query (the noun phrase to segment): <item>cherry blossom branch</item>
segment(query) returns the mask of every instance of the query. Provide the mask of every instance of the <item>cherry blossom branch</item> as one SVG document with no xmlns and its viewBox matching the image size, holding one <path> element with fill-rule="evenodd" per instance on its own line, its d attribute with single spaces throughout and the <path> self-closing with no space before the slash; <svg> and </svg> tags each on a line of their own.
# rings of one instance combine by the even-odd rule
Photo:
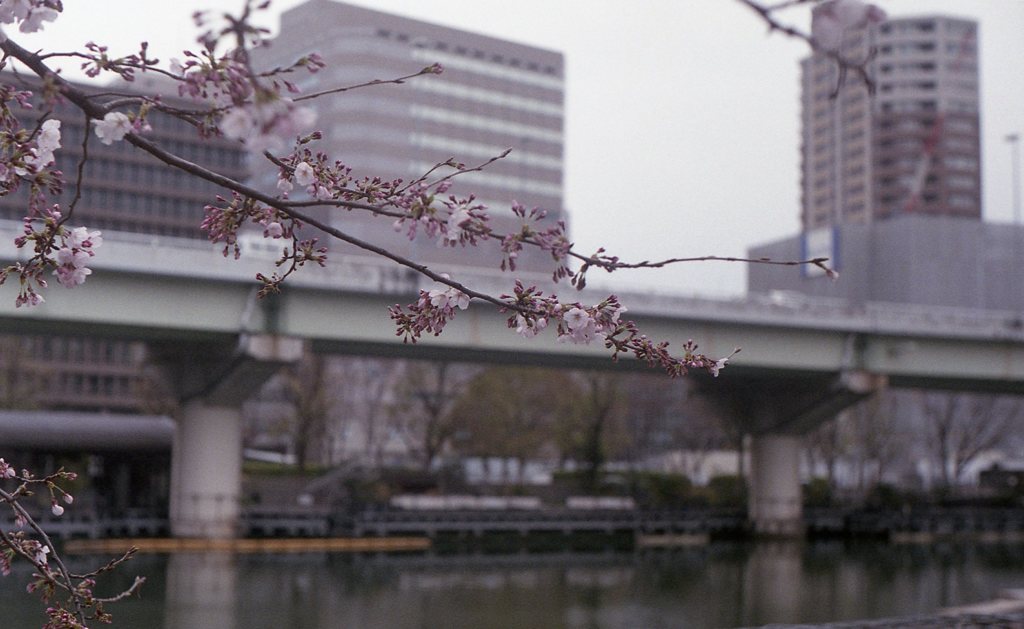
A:
<svg viewBox="0 0 1024 629">
<path fill-rule="evenodd" d="M 818 3 L 821 0 L 787 0 L 771 5 L 764 7 L 770 12 L 775 12 L 780 11 L 801 5 Z"/>
<path fill-rule="evenodd" d="M 329 95 L 337 94 L 368 87 L 391 84 L 398 85 L 404 84 L 407 80 L 426 75 L 442 74 L 443 69 L 440 64 L 435 63 L 420 70 L 414 73 L 400 77 L 391 79 L 375 79 L 362 83 L 348 86 L 329 89 L 304 95 L 294 98 L 294 102 L 300 102 L 314 99 Z"/>
<path fill-rule="evenodd" d="M 70 575 L 76 579 L 93 578 L 114 570 L 119 565 L 133 558 L 138 551 L 138 547 L 132 546 L 124 553 L 120 557 L 116 557 L 112 559 L 106 564 L 90 572 L 81 574 L 74 573 Z"/>
<path fill-rule="evenodd" d="M 655 344 L 644 336 L 632 321 L 619 322 L 619 314 L 625 310 L 613 295 L 596 306 L 559 302 L 556 296 L 517 286 L 516 294 L 497 297 L 472 289 L 413 260 L 363 240 L 294 209 L 288 201 L 273 197 L 181 158 L 140 135 L 127 117 L 94 102 L 81 90 L 54 75 L 41 60 L 11 41 L 1 44 L 6 53 L 22 61 L 39 76 L 55 84 L 63 96 L 83 110 L 89 116 L 100 120 L 96 130 L 104 140 L 123 139 L 167 164 L 232 191 L 233 200 L 218 199 L 228 207 L 208 206 L 203 226 L 215 242 L 225 242 L 225 256 L 232 245 L 238 255 L 235 232 L 248 217 L 265 225 L 265 237 L 292 236 L 292 248 L 286 249 L 276 265 L 287 265 L 283 273 L 256 277 L 262 283 L 261 294 L 275 292 L 289 275 L 308 262 L 324 265 L 327 250 L 317 247 L 316 240 L 299 241 L 293 234 L 299 224 L 308 224 L 335 238 L 391 260 L 449 288 L 421 292 L 419 300 L 406 311 L 397 305 L 389 311 L 404 341 L 413 343 L 424 333 L 440 334 L 446 324 L 473 299 L 488 302 L 506 312 L 516 312 L 508 321 L 520 334 L 531 337 L 553 320 L 559 337 L 576 342 L 589 342 L 600 337 L 616 357 L 625 351 L 652 365 L 659 365 L 674 377 L 696 367 L 716 375 L 730 357 L 715 360 L 697 352 L 692 341 L 685 345 L 681 359 L 669 355 L 666 343 Z M 472 206 L 472 197 L 461 203 L 452 198 L 449 207 L 451 212 L 446 225 L 426 213 L 429 229 L 442 230 L 446 243 L 476 244 L 475 238 L 493 235 L 483 222 L 482 206 Z M 524 242 L 550 251 L 556 260 L 565 260 L 572 247 L 561 224 L 544 232 L 535 231 L 525 221 L 522 232 L 502 237 L 508 267 L 514 269 L 514 257 Z M 429 172 L 411 187 L 393 184 L 384 202 L 394 203 L 399 194 L 430 198 L 416 206 L 423 212 L 431 206 L 434 191 L 445 191 L 455 176 L 479 170 L 507 155 L 507 151 L 474 168 L 457 167 L 457 171 L 426 183 Z M 289 179 L 314 188 L 318 199 L 323 188 L 315 183 L 318 175 L 326 176 L 323 156 L 314 161 L 315 167 L 295 154 L 282 164 Z M 584 275 L 590 265 L 612 270 L 622 267 L 620 261 L 599 251 L 593 256 L 580 258 L 588 261 L 572 277 L 572 283 L 581 289 L 585 283 Z M 513 212 L 525 220 L 540 219 L 544 213 L 513 204 Z M 556 270 L 554 279 L 572 274 L 563 262 Z M 278 222 L 278 214 L 293 222 L 287 229 Z M 326 205 L 352 202 L 334 199 Z M 638 269 L 658 263 L 636 263 Z M 382 208 L 361 202 L 378 212 Z M 304 159 L 313 159 L 307 148 Z M 411 218 L 407 212 L 398 222 Z M 258 208 L 257 203 L 265 205 L 269 210 Z"/>
<path fill-rule="evenodd" d="M 824 17 L 831 30 L 840 34 L 835 41 L 826 42 L 779 20 L 775 15 L 776 12 L 801 4 L 809 3 L 810 0 L 795 0 L 785 1 L 775 5 L 765 5 L 755 0 L 737 0 L 743 5 L 755 12 L 766 24 L 771 32 L 778 32 L 805 42 L 815 51 L 828 57 L 835 61 L 840 71 L 836 86 L 832 94 L 833 98 L 837 96 L 845 81 L 847 71 L 854 71 L 870 93 L 874 93 L 875 83 L 868 70 L 868 65 L 874 57 L 876 51 L 872 48 L 863 60 L 851 59 L 840 52 L 841 32 L 846 28 L 882 21 L 886 14 L 878 8 L 859 0 L 838 0 L 824 10 L 829 13 Z"/>
<path fill-rule="evenodd" d="M 52 555 L 63 581 L 61 585 L 70 591 L 72 588 L 70 575 L 63 562 L 56 553 L 56 548 L 45 531 L 38 524 L 18 500 L 18 496 L 26 496 L 31 494 L 26 487 L 29 483 L 44 484 L 52 488 L 55 484 L 55 480 L 63 478 L 70 480 L 74 478 L 74 473 L 66 473 L 61 470 L 54 474 L 42 479 L 34 479 L 24 472 L 21 477 L 13 475 L 13 470 L 0 457 L 0 469 L 6 467 L 7 473 L 4 477 L 19 481 L 21 484 L 13 495 L 0 488 L 0 498 L 10 506 L 16 515 L 16 519 L 22 522 L 34 531 L 42 540 L 47 553 Z M 63 514 L 63 509 L 54 499 L 52 508 L 55 515 Z M 46 560 L 37 564 L 37 568 L 46 565 Z"/>
<path fill-rule="evenodd" d="M 435 281 L 457 289 L 479 299 L 501 306 L 507 305 L 496 298 L 474 290 L 431 270 L 426 266 L 353 236 L 317 219 L 297 211 L 278 199 L 228 177 L 212 171 L 175 155 L 136 133 L 127 133 L 123 139 L 171 166 L 276 209 L 299 221 L 312 226 L 338 239 L 391 260 L 416 271 Z M 51 70 L 34 55 L 11 40 L 6 40 L 0 47 L 6 54 L 19 60 L 41 77 L 53 80 L 59 87 L 62 94 L 91 118 L 102 119 L 108 112 L 106 108 L 93 103 L 83 91 L 70 84 Z M 334 202 L 348 207 L 351 202 Z M 371 210 L 377 207 L 357 204 Z"/>
<path fill-rule="evenodd" d="M 549 252 L 556 264 L 552 279 L 570 278 L 576 289 L 584 288 L 586 271 L 595 266 L 609 272 L 624 268 L 654 268 L 682 262 L 743 259 L 709 256 L 626 263 L 600 249 L 589 257 L 574 251 L 563 222 L 545 228 L 538 225 L 546 212 L 512 203 L 512 212 L 523 220 L 520 231 L 501 235 L 490 229 L 485 207 L 469 199 L 449 198 L 436 207 L 435 196 L 446 193 L 455 177 L 484 169 L 508 154 L 509 150 L 469 169 L 449 158 L 407 184 L 366 178 L 349 188 L 351 170 L 339 162 L 330 165 L 322 152 L 315 155 L 304 145 L 321 137 L 318 131 L 302 137 L 313 112 L 280 95 L 281 86 L 275 77 L 270 87 L 259 81 L 304 65 L 313 73 L 323 64 L 312 56 L 262 75 L 252 69 L 247 45 L 259 42 L 265 31 L 247 23 L 254 4 L 247 2 L 240 17 L 224 16 L 229 24 L 216 34 L 210 29 L 199 38 L 205 49 L 203 62 L 195 55 L 180 69 L 181 94 L 213 101 L 224 115 L 205 113 L 202 121 L 191 120 L 179 110 L 172 114 L 199 126 L 200 134 L 219 133 L 241 141 L 252 150 L 282 144 L 287 135 L 296 138 L 292 153 L 279 159 L 268 149 L 262 151 L 280 169 L 279 196 L 270 195 L 184 159 L 144 137 L 146 112 L 151 108 L 163 109 L 161 103 L 121 99 L 99 103 L 95 97 L 63 80 L 49 69 L 43 59 L 8 40 L 1 45 L 5 55 L 17 59 L 94 121 L 96 133 L 106 145 L 123 139 L 164 163 L 231 191 L 232 198 L 217 197 L 220 205 L 208 205 L 202 226 L 214 243 L 223 243 L 225 256 L 232 248 L 238 258 L 237 230 L 248 221 L 264 226 L 264 238 L 289 238 L 291 242 L 274 265 L 284 270 L 269 277 L 258 274 L 261 295 L 277 291 L 286 278 L 308 263 L 325 264 L 327 250 L 314 239 L 300 240 L 296 233 L 307 224 L 339 240 L 388 259 L 448 288 L 420 292 L 420 299 L 405 310 L 396 305 L 390 312 L 404 341 L 415 342 L 423 332 L 436 333 L 474 298 L 514 313 L 508 324 L 526 337 L 534 335 L 552 321 L 560 339 L 581 343 L 600 338 L 616 357 L 624 351 L 679 376 L 691 368 L 705 369 L 715 375 L 730 357 L 714 360 L 696 352 L 692 341 L 685 345 L 683 358 L 670 357 L 664 344 L 654 345 L 631 322 L 618 320 L 624 309 L 614 295 L 593 306 L 559 302 L 555 296 L 516 284 L 515 294 L 496 297 L 472 289 L 423 265 L 305 214 L 298 208 L 320 206 L 357 209 L 397 219 L 395 224 L 413 238 L 420 227 L 444 246 L 468 246 L 486 239 L 501 239 L 502 269 L 514 270 L 518 253 L 525 244 Z M 88 44 L 93 54 L 85 66 L 90 76 L 110 70 L 130 81 L 135 70 L 146 71 L 157 62 L 149 57 L 144 42 L 138 54 L 112 61 L 103 46 Z M 59 251 L 58 261 L 67 265 L 60 278 L 67 285 L 79 284 L 90 271 L 82 267 L 100 240 L 87 232 Z M 305 186 L 314 201 L 291 201 L 287 197 L 294 184 Z M 214 57 L 213 51 L 225 36 L 236 46 L 222 57 Z M 51 247 L 37 248 L 38 268 L 50 262 Z M 412 76 L 442 71 L 437 63 L 415 74 L 386 82 L 399 83 Z M 776 264 L 814 264 L 832 273 L 820 258 Z M 138 114 L 129 115 L 115 108 L 141 102 Z M 575 273 L 566 264 L 571 258 L 584 263 Z M 454 172 L 431 178 L 442 166 L 454 167 Z M 33 277 L 43 286 L 37 269 L 32 275 L 19 268 L 22 278 Z M 33 293 L 21 298 L 35 304 L 42 299 Z M 309 97 L 323 96 L 346 90 L 329 90 Z M 38 243 L 43 236 L 25 230 Z M 745 260 L 751 263 L 777 263 L 769 260 Z M 383 83 L 377 80 L 355 88 Z"/>
<path fill-rule="evenodd" d="M 59 517 L 65 512 L 60 502 L 72 505 L 74 498 L 60 487 L 59 482 L 74 480 L 76 474 L 62 470 L 38 479 L 25 469 L 19 476 L 5 460 L 0 457 L 0 481 L 13 481 L 19 484 L 12 493 L 0 487 L 0 502 L 6 503 L 13 511 L 19 531 L 11 532 L 0 530 L 0 543 L 8 549 L 0 555 L 0 573 L 7 575 L 10 571 L 11 558 L 20 557 L 33 566 L 35 580 L 28 585 L 28 592 L 39 592 L 45 602 L 50 602 L 58 590 L 65 592 L 72 609 L 66 609 L 60 601 L 45 610 L 50 619 L 46 627 L 63 628 L 82 628 L 89 619 L 109 622 L 109 615 L 103 609 L 103 604 L 120 600 L 138 591 L 145 579 L 138 576 L 131 587 L 117 595 L 107 598 L 96 598 L 92 592 L 96 576 L 112 570 L 135 554 L 135 548 L 92 572 L 80 575 L 69 572 L 50 537 L 20 502 L 21 498 L 32 496 L 31 486 L 41 486 L 49 492 L 52 513 Z"/>
<path fill-rule="evenodd" d="M 584 274 L 591 267 L 597 267 L 609 272 L 622 269 L 660 268 L 671 264 L 711 260 L 784 265 L 813 265 L 821 267 L 832 277 L 836 274 L 825 265 L 826 258 L 788 261 L 711 256 L 672 258 L 654 262 L 646 261 L 633 263 L 621 261 L 616 257 L 603 255 L 603 250 L 589 256 L 576 252 L 570 244 L 564 249 L 564 254 L 583 263 L 583 267 L 573 275 L 575 285 L 581 289 L 585 284 Z M 344 199 L 297 201 L 285 201 L 262 195 L 236 181 L 213 181 L 219 185 L 256 199 L 289 215 L 322 229 L 322 225 L 316 224 L 300 213 L 289 213 L 289 208 L 330 206 L 368 211 L 377 215 L 403 218 L 405 213 L 398 210 L 388 210 L 387 206 Z M 466 168 L 452 159 L 437 164 L 424 175 L 396 191 L 403 192 L 415 185 L 437 186 L 460 175 L 482 170 L 511 151 L 506 151 L 475 167 Z M 428 73 L 440 73 L 440 65 L 434 64 L 414 74 L 390 80 L 376 80 L 361 84 L 297 98 L 296 101 L 357 88 L 386 83 L 401 83 L 410 78 Z M 495 233 L 489 229 L 470 224 L 465 230 L 485 238 L 507 239 L 513 237 L 522 243 L 541 247 L 545 244 L 529 233 L 511 235 Z M 232 30 L 240 47 L 244 43 L 245 21 L 251 8 L 247 4 L 242 18 L 232 18 L 231 25 L 227 30 Z M 431 172 L 444 165 L 454 166 L 456 171 L 429 183 L 425 183 Z M 121 102 L 103 104 L 92 115 L 97 118 L 108 113 Z M 324 230 L 334 236 L 375 253 L 380 250 L 365 247 L 360 243 L 347 240 L 348 236 Z M 189 172 L 213 182 L 205 169 L 189 167 Z M 334 191 L 353 196 L 369 196 L 359 191 L 341 187 Z M 274 163 L 285 170 L 289 167 L 269 152 L 263 153 Z M 149 151 L 167 164 L 174 164 L 166 159 L 172 154 Z M 556 278 L 570 274 L 566 268 L 556 272 Z M 146 150 L 149 150 L 134 141 L 139 138 L 133 134 L 128 140 Z M 770 17 L 770 10 L 750 2 Z M 40 72 L 37 66 L 33 71 Z"/>
<path fill-rule="evenodd" d="M 139 589 L 146 583 L 146 578 L 141 576 L 136 576 L 133 581 L 133 582 L 128 588 L 116 595 L 111 597 L 103 597 L 95 598 L 94 600 L 99 603 L 111 603 L 123 600 L 138 593 Z M 110 569 L 112 570 L 118 564 L 112 563 Z M 136 550 L 134 546 L 132 550 Z"/>
<path fill-rule="evenodd" d="M 816 266 L 824 270 L 829 277 L 837 277 L 837 273 L 826 264 L 830 258 L 821 257 L 796 260 L 775 260 L 768 258 L 749 258 L 710 255 L 691 257 L 677 257 L 654 261 L 626 262 L 617 258 L 603 255 L 603 250 L 593 255 L 580 254 L 571 247 L 566 250 L 567 255 L 589 266 L 601 268 L 608 272 L 624 269 L 662 268 L 673 264 L 709 261 L 717 261 L 789 266 Z M 326 200 L 312 199 L 301 201 L 279 201 L 279 208 L 339 207 L 369 211 L 373 214 L 401 219 L 407 216 L 406 210 L 390 209 L 386 206 L 342 200 Z M 510 154 L 511 148 L 475 167 L 467 168 L 452 164 L 454 158 L 436 164 L 422 176 L 400 190 L 405 190 L 417 183 L 423 183 L 432 172 L 445 165 L 456 167 L 458 171 L 426 185 L 433 186 L 456 176 L 471 172 L 481 171 L 494 162 Z M 503 240 L 511 235 L 472 225 L 463 228 L 480 236 Z M 274 155 L 265 151 L 264 156 L 277 166 L 285 170 L 294 170 Z M 520 242 L 542 248 L 543 243 L 532 237 L 526 236 Z M 358 190 L 342 187 L 336 190 L 355 196 L 367 194 Z"/>
<path fill-rule="evenodd" d="M 658 261 L 644 261 L 633 263 L 619 261 L 616 257 L 608 259 L 598 256 L 585 256 L 571 251 L 569 255 L 589 265 L 599 267 L 609 272 L 622 269 L 643 269 L 662 268 L 673 264 L 712 261 L 733 262 L 753 264 L 788 266 L 815 266 L 825 271 L 826 275 L 834 279 L 838 277 L 838 273 L 826 264 L 830 258 L 820 257 L 796 260 L 774 260 L 770 258 L 748 258 L 728 256 L 717 256 L 711 255 L 694 257 L 670 258 Z"/>
</svg>

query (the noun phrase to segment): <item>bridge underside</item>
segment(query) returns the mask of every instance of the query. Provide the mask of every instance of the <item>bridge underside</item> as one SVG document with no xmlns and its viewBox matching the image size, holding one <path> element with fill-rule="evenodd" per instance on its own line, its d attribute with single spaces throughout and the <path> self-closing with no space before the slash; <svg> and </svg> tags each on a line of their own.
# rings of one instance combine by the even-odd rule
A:
<svg viewBox="0 0 1024 629">
<path fill-rule="evenodd" d="M 751 436 L 748 514 L 756 534 L 777 537 L 792 537 L 803 535 L 802 490 L 800 479 L 800 463 L 803 435 L 821 423 L 832 419 L 842 410 L 864 399 L 886 385 L 885 379 L 860 371 L 850 370 L 835 375 L 795 376 L 780 375 L 773 378 L 762 375 L 704 384 L 697 392 L 742 433 Z"/>
</svg>

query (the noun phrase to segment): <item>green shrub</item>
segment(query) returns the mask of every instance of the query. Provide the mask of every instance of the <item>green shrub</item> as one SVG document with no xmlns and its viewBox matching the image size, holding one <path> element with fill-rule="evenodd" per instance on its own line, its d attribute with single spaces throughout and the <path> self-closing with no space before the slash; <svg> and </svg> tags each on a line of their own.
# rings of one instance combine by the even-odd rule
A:
<svg viewBox="0 0 1024 629">
<path fill-rule="evenodd" d="M 734 507 L 741 508 L 747 505 L 747 488 L 745 479 L 736 475 L 721 475 L 710 478 L 707 488 L 708 503 L 714 507 Z"/>
<path fill-rule="evenodd" d="M 811 479 L 803 488 L 803 505 L 809 507 L 828 507 L 833 505 L 833 493 L 832 488 L 828 480 L 824 478 L 817 477 Z"/>
</svg>

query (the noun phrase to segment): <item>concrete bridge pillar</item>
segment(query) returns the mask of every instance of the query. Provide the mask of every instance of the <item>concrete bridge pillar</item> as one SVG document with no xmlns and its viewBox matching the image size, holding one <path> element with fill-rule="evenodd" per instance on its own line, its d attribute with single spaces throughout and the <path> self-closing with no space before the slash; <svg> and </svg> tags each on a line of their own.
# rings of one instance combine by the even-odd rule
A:
<svg viewBox="0 0 1024 629">
<path fill-rule="evenodd" d="M 767 536 L 794 537 L 803 535 L 802 514 L 802 490 L 799 473 L 802 436 L 823 422 L 833 420 L 837 413 L 874 393 L 887 384 L 885 378 L 860 370 L 851 369 L 835 374 L 812 376 L 765 376 L 717 380 L 700 388 L 699 394 L 742 434 L 751 435 L 751 466 L 748 479 L 749 493 L 748 514 L 756 534 Z"/>
<path fill-rule="evenodd" d="M 213 406 L 201 400 L 186 402 L 178 420 L 173 449 L 170 506 L 171 534 L 176 537 L 231 538 L 236 536 L 240 506 L 242 451 L 242 427 L 240 407 L 230 406 Z"/>
<path fill-rule="evenodd" d="M 282 366 L 300 360 L 304 350 L 302 340 L 271 335 L 243 335 L 233 347 L 220 344 L 179 344 L 151 347 L 152 361 L 161 368 L 180 402 L 172 454 L 170 516 L 171 534 L 176 537 L 194 537 L 212 539 L 232 538 L 239 534 L 242 451 L 242 403 L 264 382 Z"/>
<path fill-rule="evenodd" d="M 802 514 L 802 491 L 799 474 L 799 469 L 802 441 L 801 436 L 782 434 L 764 434 L 753 437 L 751 444 L 750 490 L 748 513 L 756 535 L 775 537 L 797 537 L 803 535 L 804 529 Z"/>
</svg>

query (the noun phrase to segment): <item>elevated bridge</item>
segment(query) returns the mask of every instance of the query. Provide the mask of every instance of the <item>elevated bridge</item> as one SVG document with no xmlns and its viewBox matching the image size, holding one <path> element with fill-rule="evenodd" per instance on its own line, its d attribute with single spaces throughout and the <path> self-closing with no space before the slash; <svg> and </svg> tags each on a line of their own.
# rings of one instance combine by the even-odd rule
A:
<svg viewBox="0 0 1024 629">
<path fill-rule="evenodd" d="M 613 364 L 601 344 L 581 345 L 555 342 L 553 334 L 525 340 L 506 327 L 506 316 L 478 303 L 456 317 L 442 336 L 404 345 L 396 335 L 385 308 L 414 301 L 419 290 L 437 286 L 410 271 L 364 258 L 336 256 L 327 268 L 306 268 L 291 279 L 281 294 L 258 301 L 253 276 L 272 271 L 276 254 L 261 239 L 249 243 L 241 260 L 226 260 L 213 246 L 197 241 L 111 233 L 90 265 L 94 272 L 85 285 L 70 291 L 55 285 L 45 293 L 46 303 L 34 308 L 14 308 L 14 287 L 0 288 L 0 329 L 7 333 L 76 334 L 147 340 L 164 362 L 185 406 L 175 436 L 171 514 L 174 534 L 189 536 L 231 536 L 237 528 L 241 453 L 240 404 L 250 392 L 281 365 L 298 359 L 307 342 L 315 351 L 580 368 L 644 368 L 629 358 Z M 660 295 L 619 293 L 630 315 L 650 338 L 669 340 L 676 348 L 692 337 L 709 356 L 726 355 L 742 347 L 720 379 L 702 384 L 719 408 L 745 423 L 754 435 L 750 516 L 762 532 L 788 534 L 800 527 L 800 490 L 797 466 L 800 434 L 882 386 L 1016 393 L 1024 392 L 1024 327 L 1019 313 L 878 304 L 855 309 L 843 303 L 778 299 L 713 300 Z M 501 294 L 511 286 L 511 275 L 452 267 L 437 269 L 474 288 Z M 10 244 L 21 228 L 17 223 L 0 224 L 0 262 L 19 255 Z M 561 287 L 557 291 L 567 300 L 595 303 L 607 294 Z"/>
</svg>

